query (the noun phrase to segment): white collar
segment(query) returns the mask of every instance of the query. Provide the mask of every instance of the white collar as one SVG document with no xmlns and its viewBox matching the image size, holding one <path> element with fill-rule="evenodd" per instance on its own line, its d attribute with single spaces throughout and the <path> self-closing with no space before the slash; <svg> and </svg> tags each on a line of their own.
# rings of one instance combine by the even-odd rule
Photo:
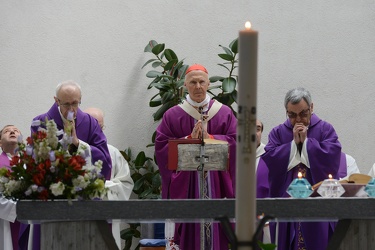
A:
<svg viewBox="0 0 375 250">
<path fill-rule="evenodd" d="M 206 98 L 201 102 L 200 103 L 193 101 L 189 95 L 186 96 L 186 101 L 191 105 L 196 108 L 203 107 L 203 112 L 207 112 L 208 111 L 209 105 L 208 105 L 211 99 L 209 95 L 206 94 Z"/>
</svg>

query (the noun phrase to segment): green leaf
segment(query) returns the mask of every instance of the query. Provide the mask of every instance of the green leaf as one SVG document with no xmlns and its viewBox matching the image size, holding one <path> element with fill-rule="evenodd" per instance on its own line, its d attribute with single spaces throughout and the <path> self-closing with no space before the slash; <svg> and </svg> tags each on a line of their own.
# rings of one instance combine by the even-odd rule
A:
<svg viewBox="0 0 375 250">
<path fill-rule="evenodd" d="M 150 40 L 146 46 L 144 50 L 144 52 L 148 52 L 152 53 L 152 49 L 158 44 L 155 40 Z"/>
<path fill-rule="evenodd" d="M 174 51 L 170 49 L 165 49 L 164 53 L 165 57 L 168 61 L 174 60 L 178 61 L 178 58 Z"/>
<path fill-rule="evenodd" d="M 225 52 L 227 55 L 233 56 L 233 55 L 232 51 L 228 48 L 221 45 L 219 45 L 221 48 L 222 46 L 222 48 Z"/>
<path fill-rule="evenodd" d="M 209 81 L 212 83 L 219 81 L 221 81 L 225 78 L 221 76 L 213 76 L 209 78 Z"/>
<path fill-rule="evenodd" d="M 236 102 L 237 104 L 237 90 L 234 90 L 231 94 L 231 96 L 235 103 Z"/>
<path fill-rule="evenodd" d="M 185 76 L 187 68 L 188 70 L 189 65 L 183 65 L 179 70 L 179 76 L 182 80 Z"/>
<path fill-rule="evenodd" d="M 173 99 L 174 98 L 174 94 L 171 92 L 166 92 L 162 97 L 162 103 L 166 103 Z"/>
<path fill-rule="evenodd" d="M 223 81 L 222 87 L 224 92 L 226 93 L 230 93 L 234 91 L 236 86 L 236 80 L 234 78 L 230 77 L 226 78 Z"/>
<path fill-rule="evenodd" d="M 164 67 L 164 70 L 167 71 L 173 68 L 178 61 L 175 59 L 170 60 Z"/>
<path fill-rule="evenodd" d="M 149 188 L 145 190 L 138 196 L 142 199 L 146 198 L 149 194 L 152 194 L 152 190 L 153 189 Z"/>
<path fill-rule="evenodd" d="M 163 51 L 165 47 L 165 45 L 163 42 L 162 44 L 158 44 L 154 46 L 156 47 L 152 48 L 152 53 L 156 55 L 157 55 Z"/>
<path fill-rule="evenodd" d="M 149 106 L 152 107 L 156 107 L 162 105 L 162 99 L 160 98 L 156 100 L 152 100 L 149 102 Z"/>
<path fill-rule="evenodd" d="M 137 195 L 138 194 L 143 191 L 143 189 L 145 181 L 144 182 L 145 178 L 142 176 L 141 178 L 134 182 L 133 193 L 134 191 Z"/>
<path fill-rule="evenodd" d="M 152 62 L 152 67 L 155 68 L 156 68 L 162 65 L 164 63 L 161 61 L 157 61 L 153 63 Z"/>
<path fill-rule="evenodd" d="M 234 59 L 235 58 L 231 55 L 225 54 L 218 54 L 218 56 L 224 60 L 229 61 L 233 61 Z"/>
<path fill-rule="evenodd" d="M 162 73 L 154 70 L 150 70 L 152 71 L 147 72 L 146 76 L 149 78 L 154 78 L 162 75 Z"/>
<path fill-rule="evenodd" d="M 141 177 L 142 179 L 142 174 L 138 173 L 139 172 L 134 172 L 131 176 L 131 179 L 132 177 L 133 181 L 136 181 L 140 179 Z"/>
<path fill-rule="evenodd" d="M 231 42 L 229 46 L 234 54 L 237 54 L 238 52 L 238 38 L 235 39 Z"/>
<path fill-rule="evenodd" d="M 136 157 L 135 161 L 134 162 L 135 165 L 139 166 L 143 166 L 147 160 L 147 158 L 144 151 L 141 151 Z"/>
<path fill-rule="evenodd" d="M 160 120 L 163 116 L 163 115 L 169 108 L 174 106 L 172 102 L 170 102 L 163 104 L 162 107 L 161 107 L 153 114 L 154 120 L 155 121 L 156 121 Z"/>
<path fill-rule="evenodd" d="M 223 67 L 229 71 L 231 70 L 225 65 L 223 64 L 217 64 L 222 67 Z"/>
<path fill-rule="evenodd" d="M 158 59 L 151 59 L 149 60 L 143 65 L 141 69 L 142 69 L 147 65 L 152 62 L 156 61 Z"/>
</svg>

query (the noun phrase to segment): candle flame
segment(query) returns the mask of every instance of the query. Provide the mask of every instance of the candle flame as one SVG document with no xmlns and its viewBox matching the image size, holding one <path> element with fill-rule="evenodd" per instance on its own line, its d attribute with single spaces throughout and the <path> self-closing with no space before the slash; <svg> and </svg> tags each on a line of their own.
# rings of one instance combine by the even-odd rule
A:
<svg viewBox="0 0 375 250">
<path fill-rule="evenodd" d="M 247 30 L 251 29 L 251 25 L 250 21 L 248 21 L 245 23 L 245 27 Z"/>
<path fill-rule="evenodd" d="M 302 178 L 302 173 L 300 172 L 298 172 L 298 178 Z"/>
<path fill-rule="evenodd" d="M 328 179 L 332 179 L 332 175 L 330 173 L 328 177 L 330 178 Z"/>
</svg>

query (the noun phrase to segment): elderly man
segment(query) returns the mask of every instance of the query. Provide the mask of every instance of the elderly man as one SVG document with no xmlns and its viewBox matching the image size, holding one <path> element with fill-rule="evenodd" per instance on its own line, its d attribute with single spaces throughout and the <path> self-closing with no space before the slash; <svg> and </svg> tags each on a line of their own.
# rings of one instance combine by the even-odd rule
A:
<svg viewBox="0 0 375 250">
<path fill-rule="evenodd" d="M 340 169 L 346 169 L 345 162 L 341 162 L 344 166 L 340 167 L 341 147 L 338 137 L 332 125 L 322 120 L 313 113 L 314 108 L 310 93 L 305 88 L 296 88 L 287 92 L 284 103 L 288 119 L 282 124 L 272 129 L 269 135 L 269 141 L 265 148 L 265 153 L 261 156 L 261 160 L 258 167 L 257 176 L 258 198 L 260 188 L 269 186 L 269 197 L 289 197 L 286 191 L 293 179 L 296 178 L 299 172 L 313 185 L 327 178 L 329 174 L 338 179 L 344 176 L 339 176 Z M 288 249 L 325 249 L 329 239 L 335 227 L 335 223 L 306 222 L 279 223 L 279 232 L 277 245 L 279 250 Z"/>
<path fill-rule="evenodd" d="M 70 149 L 71 152 L 75 152 L 80 148 L 90 148 L 92 160 L 93 164 L 100 159 L 103 163 L 102 168 L 102 173 L 106 179 L 110 179 L 111 169 L 111 158 L 108 150 L 106 138 L 96 119 L 81 111 L 79 107 L 81 103 L 81 88 L 79 84 L 73 81 L 66 81 L 59 84 L 56 89 L 56 95 L 54 98 L 55 102 L 47 113 L 42 114 L 34 118 L 33 120 L 39 120 L 44 121 L 47 117 L 49 120 L 54 119 L 58 129 L 64 129 L 65 132 L 71 133 L 72 139 L 72 143 Z M 32 132 L 35 132 L 36 127 L 31 127 Z"/>
<path fill-rule="evenodd" d="M 228 171 L 207 171 L 205 175 L 206 177 L 207 193 L 211 199 L 226 198 L 234 198 L 235 192 L 235 148 L 237 120 L 230 108 L 212 99 L 207 94 L 207 90 L 210 84 L 207 69 L 201 65 L 195 64 L 187 69 L 184 84 L 188 92 L 184 103 L 171 108 L 165 113 L 161 123 L 158 127 L 156 133 L 155 148 L 157 161 L 162 179 L 162 198 L 167 199 L 196 199 L 200 197 L 199 186 L 199 173 L 196 171 L 181 171 L 179 172 L 168 170 L 167 164 L 168 154 L 168 140 L 182 138 L 210 138 L 228 141 L 230 149 L 230 165 Z M 179 245 L 181 249 L 200 249 L 200 224 L 176 224 L 174 237 L 174 241 Z M 228 241 L 218 224 L 215 224 L 206 230 L 206 249 L 228 249 Z M 202 113 L 208 116 L 207 121 L 203 122 L 200 118 Z"/>
<path fill-rule="evenodd" d="M 16 217 L 16 204 L 15 202 L 2 197 L 0 197 L 0 249 L 18 249 L 18 233 L 20 226 L 19 222 L 15 221 Z M 0 142 L 2 150 L 3 151 L 0 155 L 0 168 L 6 168 L 11 170 L 10 163 L 10 159 L 16 154 L 16 150 L 18 146 L 18 141 L 21 134 L 19 129 L 13 125 L 6 125 L 0 132 Z"/>
<path fill-rule="evenodd" d="M 131 177 L 128 163 L 117 148 L 109 144 L 108 143 L 108 147 L 111 157 L 112 163 L 111 178 L 105 184 L 108 189 L 107 196 L 108 200 L 127 200 L 129 199 L 133 189 L 134 183 Z M 104 129 L 104 115 L 103 111 L 97 108 L 89 108 L 84 110 L 84 112 L 89 114 L 97 120 L 103 131 Z M 117 245 L 119 249 L 121 249 L 120 226 L 120 221 L 116 220 L 112 220 L 112 232 L 115 239 Z"/>
<path fill-rule="evenodd" d="M 100 159 L 103 163 L 101 172 L 106 179 L 110 179 L 111 173 L 111 159 L 108 148 L 106 138 L 97 120 L 79 109 L 82 97 L 80 84 L 70 80 L 59 83 L 56 88 L 56 96 L 54 96 L 54 103 L 47 113 L 36 116 L 33 120 L 45 121 L 45 119 L 54 120 L 59 130 L 63 130 L 72 138 L 72 142 L 69 146 L 69 152 L 74 153 L 80 150 L 90 149 L 92 162 L 93 164 Z M 21 226 L 19 243 L 21 249 L 26 249 L 28 244 L 29 249 L 37 250 L 40 249 L 40 225 L 36 224 L 32 226 L 22 224 Z M 36 127 L 31 126 L 31 132 L 36 132 Z"/>
</svg>

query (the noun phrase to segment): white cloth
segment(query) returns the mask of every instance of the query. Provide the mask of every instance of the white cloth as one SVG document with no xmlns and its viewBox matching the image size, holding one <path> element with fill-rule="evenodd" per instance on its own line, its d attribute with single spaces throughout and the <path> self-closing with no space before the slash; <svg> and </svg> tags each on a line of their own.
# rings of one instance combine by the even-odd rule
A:
<svg viewBox="0 0 375 250">
<path fill-rule="evenodd" d="M 305 165 L 306 167 L 310 168 L 309 160 L 308 156 L 307 147 L 307 141 L 306 139 L 302 146 L 301 155 L 298 151 L 297 145 L 294 141 L 291 143 L 291 147 L 289 160 L 288 171 L 299 165 L 301 163 Z"/>
<path fill-rule="evenodd" d="M 108 200 L 127 200 L 129 199 L 133 189 L 134 183 L 131 177 L 128 163 L 117 148 L 113 146 L 108 144 L 108 148 L 112 161 L 111 178 L 105 182 L 105 185 L 108 189 L 107 196 Z M 120 230 L 121 220 L 112 220 L 112 233 L 115 239 L 117 245 L 121 250 L 121 243 Z"/>
<path fill-rule="evenodd" d="M 13 248 L 12 242 L 12 238 L 10 226 L 10 222 L 14 222 L 16 218 L 16 202 L 5 198 L 0 196 L 0 249 L 12 250 Z"/>
<path fill-rule="evenodd" d="M 347 154 L 345 154 L 346 156 L 347 172 L 347 176 L 349 176 L 354 173 L 360 173 L 360 171 L 354 158 L 351 156 Z"/>
<path fill-rule="evenodd" d="M 199 103 L 192 100 L 189 94 L 186 97 L 186 101 L 192 105 L 192 106 L 197 107 L 203 107 L 203 112 L 207 112 L 209 107 L 208 107 L 211 99 L 209 95 L 206 95 L 205 99 L 201 102 Z"/>
</svg>

